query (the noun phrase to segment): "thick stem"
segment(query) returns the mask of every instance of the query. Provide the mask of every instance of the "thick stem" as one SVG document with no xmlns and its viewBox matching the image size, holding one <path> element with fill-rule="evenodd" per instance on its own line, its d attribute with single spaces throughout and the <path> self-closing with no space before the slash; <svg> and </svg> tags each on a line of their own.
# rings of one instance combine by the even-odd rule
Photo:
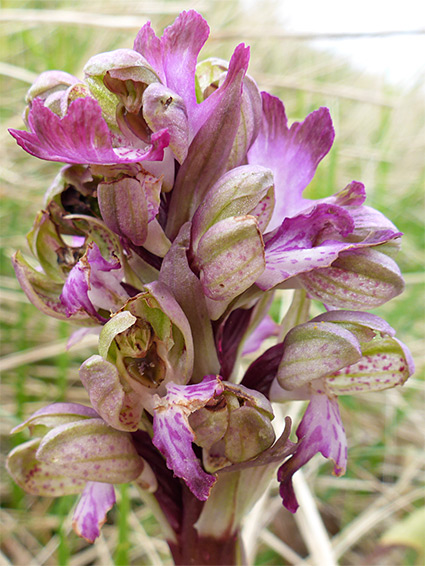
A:
<svg viewBox="0 0 425 566">
<path fill-rule="evenodd" d="M 230 566 L 243 564 L 242 551 L 240 537 L 238 533 L 233 532 L 227 537 L 216 538 L 212 537 L 199 536 L 198 532 L 194 526 L 199 517 L 204 504 L 193 496 L 185 486 L 183 489 L 183 518 L 181 531 L 178 535 L 177 543 L 168 541 L 169 546 L 176 566 Z"/>
</svg>

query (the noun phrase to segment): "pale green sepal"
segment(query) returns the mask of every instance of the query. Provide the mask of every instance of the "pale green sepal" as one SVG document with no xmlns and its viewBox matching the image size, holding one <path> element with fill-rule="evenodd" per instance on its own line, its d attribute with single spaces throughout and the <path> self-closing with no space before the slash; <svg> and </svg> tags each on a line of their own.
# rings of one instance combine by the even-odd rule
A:
<svg viewBox="0 0 425 566">
<path fill-rule="evenodd" d="M 116 367 L 111 363 L 105 360 L 101 356 L 95 355 L 85 361 L 80 368 L 79 374 L 80 378 L 90 397 L 91 404 L 104 421 L 115 429 L 123 431 L 137 431 L 143 409 L 142 397 L 135 392 L 128 385 L 124 386 L 120 379 L 119 373 Z"/>
<path fill-rule="evenodd" d="M 99 354 L 106 360 L 108 356 L 109 349 L 116 335 L 123 332 L 132 326 L 136 322 L 137 318 L 128 311 L 122 311 L 115 314 L 103 327 L 99 337 Z"/>
<path fill-rule="evenodd" d="M 227 218 L 215 224 L 204 234 L 199 243 L 196 260 L 196 266 L 199 270 L 201 283 L 205 294 L 210 298 L 216 300 L 229 300 L 239 295 L 253 284 L 265 268 L 264 247 L 263 241 L 255 218 L 250 216 Z"/>
<path fill-rule="evenodd" d="M 284 341 L 284 352 L 278 369 L 277 380 L 282 387 L 289 390 L 296 389 L 314 380 L 325 376 L 358 361 L 361 357 L 361 351 L 359 343 L 352 333 L 336 324 L 323 322 L 315 323 L 309 322 L 293 328 L 287 335 Z"/>
<path fill-rule="evenodd" d="M 103 420 L 99 419 L 90 419 L 56 427 L 43 438 L 37 451 L 36 456 L 40 461 L 48 463 L 58 471 L 62 470 L 68 476 L 73 478 L 110 483 L 126 483 L 135 479 L 142 473 L 144 465 L 134 446 L 129 433 L 118 431 L 107 425 Z"/>
<path fill-rule="evenodd" d="M 36 455 L 41 439 L 35 439 L 20 445 L 11 451 L 7 459 L 6 467 L 13 480 L 23 489 L 28 493 L 32 495 L 54 497 L 80 493 L 86 484 L 86 480 L 79 478 L 73 478 L 62 475 L 57 467 L 51 465 L 47 462 L 41 462 Z"/>
<path fill-rule="evenodd" d="M 215 224 L 222 220 L 232 217 L 240 217 L 246 214 L 256 217 L 257 221 L 260 217 L 264 226 L 269 222 L 274 206 L 274 183 L 273 174 L 271 170 L 261 166 L 244 165 L 231 170 L 219 179 L 208 192 L 206 197 L 195 213 L 192 223 L 191 236 L 191 245 L 195 255 L 200 240 L 205 233 Z M 253 210 L 257 210 L 257 214 L 253 214 Z"/>
<path fill-rule="evenodd" d="M 228 428 L 224 438 L 226 458 L 233 463 L 245 462 L 257 456 L 272 445 L 275 439 L 275 433 L 269 417 L 265 416 L 254 407 L 243 406 L 235 410 L 229 412 L 229 417 Z"/>
</svg>

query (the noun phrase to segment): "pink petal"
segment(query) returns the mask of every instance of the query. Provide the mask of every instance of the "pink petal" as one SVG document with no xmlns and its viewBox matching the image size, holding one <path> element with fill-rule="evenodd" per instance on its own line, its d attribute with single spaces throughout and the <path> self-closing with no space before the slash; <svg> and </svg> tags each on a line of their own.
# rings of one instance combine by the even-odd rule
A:
<svg viewBox="0 0 425 566">
<path fill-rule="evenodd" d="M 312 179 L 319 163 L 331 148 L 334 137 L 334 131 L 328 109 L 323 107 L 312 113 L 301 123 L 294 123 L 289 129 L 284 107 L 279 99 L 263 92 L 263 125 L 257 138 L 248 153 L 248 163 L 258 164 L 271 168 L 275 176 L 275 188 L 276 204 L 270 227 L 272 229 L 279 225 L 285 217 L 292 216 L 307 206 L 306 200 L 302 198 L 302 193 Z"/>
<path fill-rule="evenodd" d="M 280 493 L 285 507 L 292 512 L 295 512 L 298 506 L 292 483 L 292 477 L 294 473 L 309 461 L 319 451 L 324 457 L 334 461 L 334 473 L 338 476 L 345 474 L 347 459 L 347 442 L 344 428 L 341 421 L 338 404 L 335 398 L 329 398 L 323 394 L 314 394 L 296 433 L 299 441 L 295 454 L 278 469 L 278 480 L 280 484 Z"/>
<path fill-rule="evenodd" d="M 97 482 L 87 482 L 73 515 L 73 528 L 77 535 L 84 538 L 91 543 L 100 535 L 100 529 L 106 521 L 106 514 L 112 508 L 116 501 L 114 487 L 109 484 Z"/>
<path fill-rule="evenodd" d="M 166 131 L 157 132 L 152 135 L 152 144 L 143 149 L 128 147 L 113 148 L 110 131 L 102 116 L 101 106 L 94 99 L 88 97 L 77 99 L 70 104 L 66 116 L 62 119 L 45 106 L 41 100 L 35 99 L 29 114 L 28 119 L 31 132 L 11 129 L 10 133 L 24 150 L 37 157 L 45 160 L 79 164 L 110 164 L 140 162 L 146 160 L 153 161 L 163 159 L 164 147 L 168 146 L 169 137 Z"/>
</svg>

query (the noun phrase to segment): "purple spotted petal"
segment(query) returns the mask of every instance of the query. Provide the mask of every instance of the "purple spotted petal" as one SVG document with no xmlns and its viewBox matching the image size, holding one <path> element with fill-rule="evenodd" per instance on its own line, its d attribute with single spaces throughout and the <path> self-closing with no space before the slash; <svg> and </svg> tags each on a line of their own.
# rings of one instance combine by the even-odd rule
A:
<svg viewBox="0 0 425 566">
<path fill-rule="evenodd" d="M 200 239 L 196 256 L 197 267 L 200 272 L 200 279 L 205 295 L 214 300 L 231 300 L 253 285 L 263 271 L 265 266 L 264 259 L 263 242 L 255 217 L 248 215 L 241 217 L 230 217 L 215 223 Z"/>
<path fill-rule="evenodd" d="M 280 493 L 285 507 L 292 512 L 296 512 L 298 505 L 292 483 L 292 478 L 295 472 L 307 463 L 319 451 L 324 457 L 334 461 L 334 474 L 339 476 L 345 473 L 347 458 L 347 442 L 343 425 L 341 421 L 338 404 L 335 398 L 330 398 L 322 394 L 314 394 L 312 398 L 296 433 L 299 441 L 295 454 L 278 469 L 278 480 L 280 484 Z"/>
<path fill-rule="evenodd" d="M 84 479 L 67 477 L 60 469 L 48 462 L 41 462 L 37 456 L 37 452 L 40 444 L 40 439 L 36 439 L 23 443 L 12 450 L 8 456 L 6 466 L 8 472 L 16 483 L 28 493 L 39 496 L 56 497 L 78 493 L 82 491 L 86 483 Z"/>
<path fill-rule="evenodd" d="M 402 385 L 414 371 L 414 366 L 410 352 L 404 344 L 395 338 L 387 336 L 380 339 L 376 338 L 362 347 L 362 358 L 354 364 L 350 365 L 335 372 L 326 379 L 327 388 L 332 394 L 339 395 L 352 394 L 370 391 L 378 391 Z"/>
<path fill-rule="evenodd" d="M 308 213 L 285 219 L 279 228 L 264 237 L 265 246 L 266 268 L 256 283 L 262 290 L 267 290 L 293 276 L 319 268 L 329 266 L 337 259 L 340 252 L 354 245 L 340 239 L 352 233 L 354 226 L 353 221 L 349 213 L 341 207 L 333 205 L 319 204 Z M 317 245 L 318 239 L 322 239 L 322 243 Z"/>
<path fill-rule="evenodd" d="M 69 477 L 86 481 L 98 481 L 110 483 L 126 483 L 137 478 L 143 470 L 143 461 L 136 452 L 129 433 L 118 431 L 110 427 L 101 418 L 92 418 L 57 426 L 43 437 L 36 454 L 37 459 L 53 467 L 56 471 Z"/>
<path fill-rule="evenodd" d="M 157 397 L 153 424 L 154 432 L 153 443 L 166 458 L 167 467 L 173 470 L 174 474 L 184 480 L 194 495 L 203 502 L 208 498 L 210 491 L 216 480 L 215 476 L 206 473 L 203 469 L 191 446 L 194 439 L 194 433 L 189 423 L 188 419 L 191 413 L 203 407 L 211 400 L 222 393 L 224 388 L 217 376 L 207 376 L 201 383 L 187 386 L 180 386 L 170 383 L 167 387 L 167 395 L 162 398 Z"/>
<path fill-rule="evenodd" d="M 100 534 L 100 530 L 106 520 L 107 512 L 112 508 L 116 501 L 114 487 L 109 484 L 97 482 L 87 482 L 86 486 L 75 509 L 73 517 L 73 528 L 77 535 L 86 539 L 88 542 L 93 543 Z"/>
<path fill-rule="evenodd" d="M 66 307 L 67 315 L 71 316 L 82 311 L 87 313 L 100 322 L 106 322 L 105 318 L 98 314 L 97 309 L 118 309 L 129 297 L 120 283 L 123 277 L 123 271 L 118 260 L 107 261 L 103 258 L 97 245 L 93 243 L 88 246 L 86 253 L 71 270 L 65 283 L 60 298 L 62 304 Z"/>
<path fill-rule="evenodd" d="M 404 282 L 400 270 L 394 260 L 376 248 L 361 248 L 342 252 L 338 259 L 329 267 L 322 268 L 299 275 L 300 281 L 311 297 L 319 300 L 332 307 L 339 309 L 345 309 L 368 310 L 379 306 L 401 293 L 404 288 Z"/>
<path fill-rule="evenodd" d="M 270 225 L 270 230 L 279 226 L 284 218 L 298 213 L 310 203 L 302 198 L 302 193 L 313 177 L 319 163 L 331 148 L 334 137 L 334 132 L 328 108 L 322 108 L 312 113 L 301 123 L 294 123 L 289 129 L 284 107 L 279 99 L 263 92 L 263 124 L 257 138 L 248 153 L 248 162 L 265 166 L 273 170 L 275 179 L 275 189 L 276 205 Z"/>
<path fill-rule="evenodd" d="M 35 99 L 29 114 L 28 121 L 31 132 L 10 129 L 10 133 L 24 150 L 37 157 L 44 160 L 80 164 L 111 164 L 141 162 L 145 160 L 154 161 L 163 159 L 164 148 L 168 146 L 169 138 L 167 131 L 158 132 L 152 135 L 152 144 L 143 149 L 128 147 L 113 148 L 110 131 L 102 116 L 102 112 L 98 103 L 90 97 L 76 99 L 70 105 L 66 116 L 62 119 L 45 106 L 41 100 Z"/>
</svg>

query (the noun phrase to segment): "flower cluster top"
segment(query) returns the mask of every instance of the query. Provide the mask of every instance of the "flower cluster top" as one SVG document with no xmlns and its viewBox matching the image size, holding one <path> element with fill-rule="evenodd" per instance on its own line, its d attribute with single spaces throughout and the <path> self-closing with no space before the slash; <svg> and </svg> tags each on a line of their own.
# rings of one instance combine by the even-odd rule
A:
<svg viewBox="0 0 425 566">
<path fill-rule="evenodd" d="M 134 47 L 96 55 L 86 63 L 83 81 L 60 70 L 42 73 L 27 94 L 26 131 L 10 130 L 19 145 L 37 158 L 66 163 L 53 183 L 28 239 L 39 269 L 18 252 L 13 259 L 17 276 L 30 301 L 45 314 L 81 325 L 72 339 L 76 340 L 90 331 L 99 333 L 99 353 L 84 361 L 79 373 L 92 407 L 67 403 L 50 405 L 31 416 L 18 430 L 28 427 L 35 437 L 11 452 L 7 466 L 15 481 L 30 493 L 51 496 L 83 492 L 74 517 L 74 527 L 87 540 L 94 540 L 114 499 L 113 484 L 134 481 L 155 496 L 171 529 L 177 534 L 182 524 L 182 490 L 188 488 L 197 499 L 207 502 L 226 473 L 240 474 L 241 483 L 252 468 L 277 469 L 284 506 L 293 511 L 298 508 L 291 476 L 317 452 L 334 461 L 336 475 L 346 471 L 347 443 L 337 403 L 337 395 L 384 389 L 402 384 L 412 372 L 410 354 L 385 321 L 367 312 L 402 292 L 404 282 L 392 256 L 402 234 L 378 211 L 365 205 L 364 184 L 353 180 L 332 196 L 314 201 L 302 195 L 333 143 L 334 131 L 328 109 L 320 108 L 289 128 L 283 102 L 260 89 L 247 73 L 250 49 L 240 44 L 229 61 L 213 58 L 198 62 L 198 55 L 209 34 L 208 24 L 197 12 L 183 12 L 159 39 L 147 23 L 136 36 Z M 276 441 L 272 403 L 294 399 L 310 400 L 297 432 L 298 442 L 288 441 L 289 425 Z M 276 289 L 290 289 L 294 299 L 285 319 L 278 324 L 267 315 Z M 310 299 L 323 303 L 325 313 L 309 321 Z M 257 488 L 247 484 L 245 509 L 254 502 Z M 255 357 L 264 339 L 272 337 L 275 344 Z M 254 360 L 245 372 L 238 371 L 247 353 Z M 202 514 L 197 527 L 208 529 L 208 518 Z"/>
</svg>

